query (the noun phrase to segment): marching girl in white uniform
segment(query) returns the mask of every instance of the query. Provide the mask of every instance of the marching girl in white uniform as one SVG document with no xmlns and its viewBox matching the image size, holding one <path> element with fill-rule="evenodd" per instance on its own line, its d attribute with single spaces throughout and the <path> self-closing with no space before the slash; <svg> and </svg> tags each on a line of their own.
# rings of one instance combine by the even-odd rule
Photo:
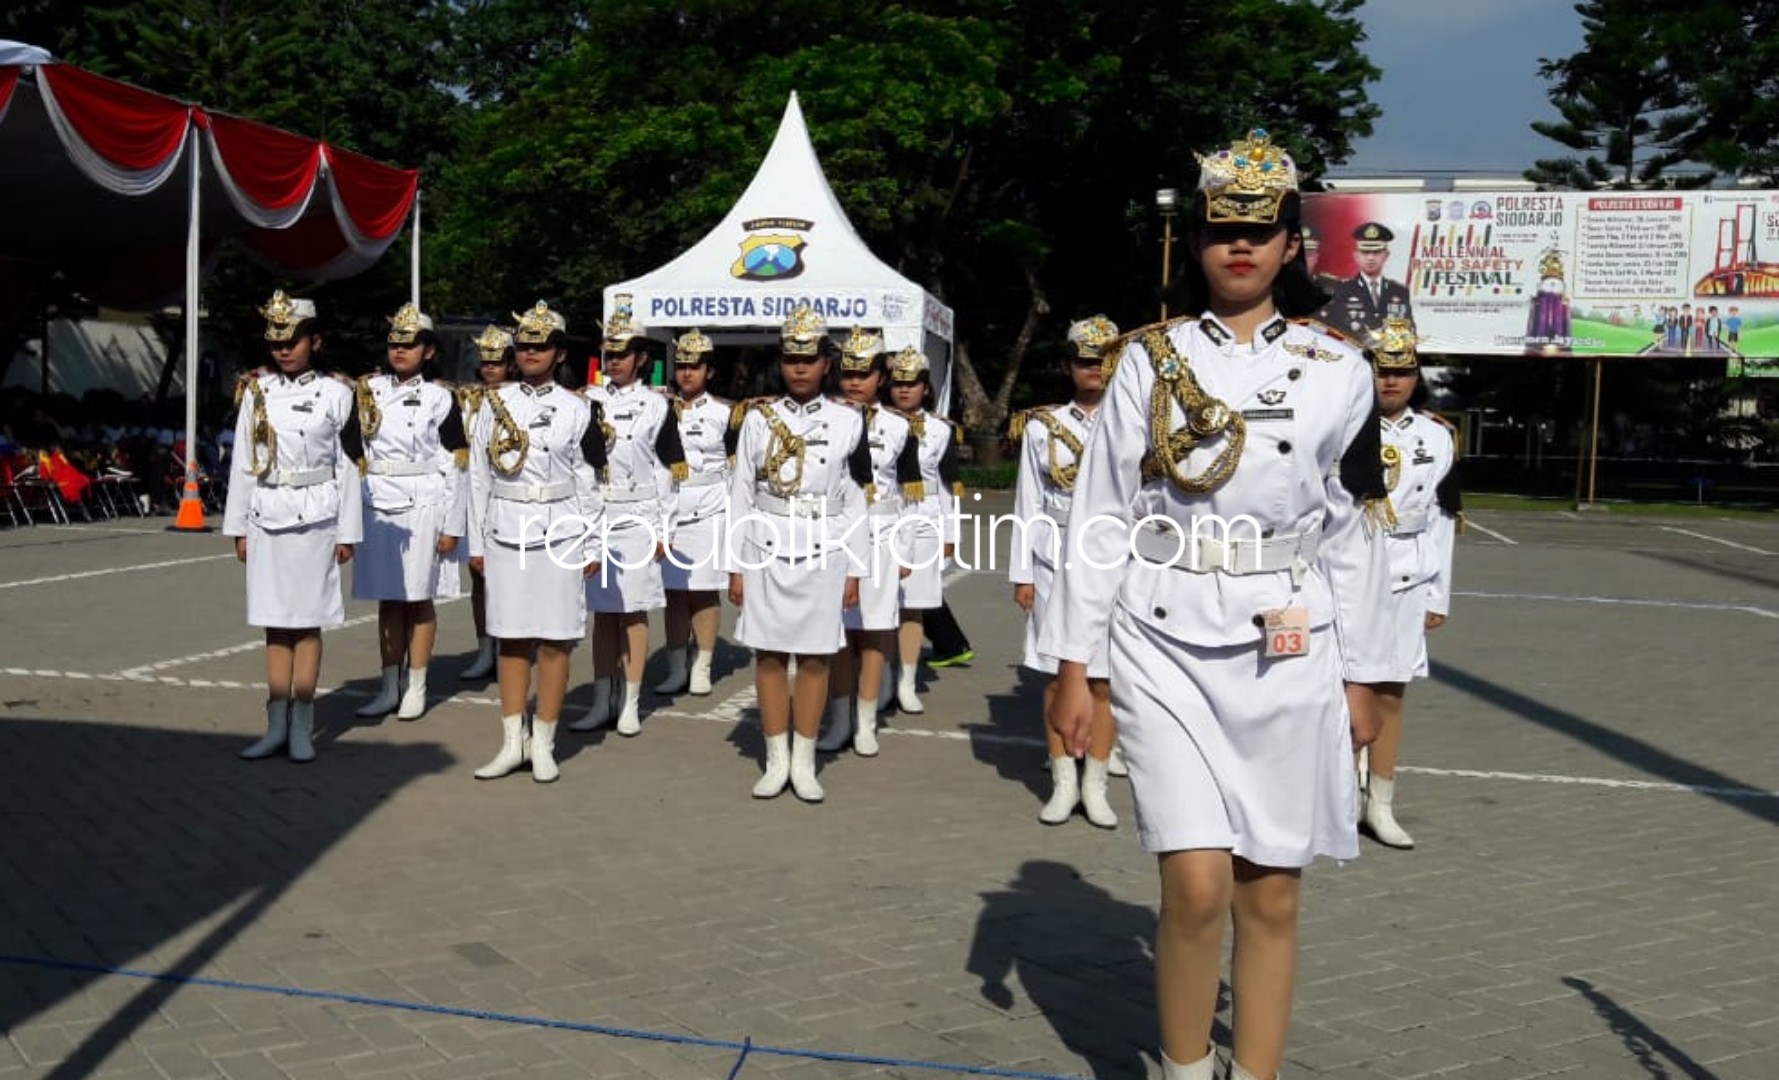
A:
<svg viewBox="0 0 1779 1080">
<path fill-rule="evenodd" d="M 755 798 L 776 798 L 789 781 L 798 799 L 818 803 L 825 796 L 815 768 L 815 746 L 827 699 L 828 659 L 844 644 L 843 611 L 858 603 L 860 576 L 868 553 L 857 540 L 865 511 L 864 485 L 871 481 L 870 451 L 860 411 L 822 395 L 832 348 L 822 319 L 804 306 L 793 312 L 783 327 L 780 369 L 785 395 L 749 400 L 737 443 L 735 471 L 730 487 L 731 535 L 725 539 L 730 601 L 740 609 L 736 632 L 739 643 L 755 650 L 755 678 L 766 748 L 765 773 L 752 790 Z M 794 696 L 786 668 L 793 658 L 797 665 Z"/>
<path fill-rule="evenodd" d="M 1141 840 L 1159 859 L 1162 898 L 1156 948 L 1156 978 L 1165 1074 L 1171 1080 L 1209 1080 L 1216 1065 L 1210 1042 L 1226 920 L 1235 923 L 1233 1078 L 1272 1080 L 1282 1063 L 1295 974 L 1300 871 L 1320 855 L 1349 860 L 1358 854 L 1351 753 L 1377 732 L 1375 711 L 1364 685 L 1389 680 L 1397 665 L 1386 621 L 1390 602 L 1382 523 L 1387 517 L 1370 370 L 1359 350 L 1315 323 L 1286 321 L 1321 303 L 1302 262 L 1296 174 L 1289 158 L 1261 131 L 1206 159 L 1190 224 L 1186 308 L 1203 314 L 1137 331 L 1120 355 L 1077 476 L 1064 557 L 1040 635 L 1039 652 L 1061 660 L 1050 719 L 1077 756 L 1087 749 L 1095 715 L 1086 666 L 1106 649 L 1117 729 L 1130 769 Z"/>
<path fill-rule="evenodd" d="M 666 606 L 661 560 L 676 519 L 679 481 L 687 471 L 675 413 L 666 397 L 647 386 L 648 356 L 641 328 L 633 320 L 628 296 L 619 296 L 617 309 L 605 324 L 602 367 L 608 381 L 601 387 L 609 440 L 604 501 L 607 514 L 606 558 L 602 573 L 587 580 L 587 604 L 594 613 L 594 701 L 587 714 L 569 726 L 578 732 L 602 727 L 617 709 L 619 735 L 639 734 L 642 676 L 647 657 L 649 612 Z M 622 675 L 622 702 L 614 700 L 614 678 Z"/>
<path fill-rule="evenodd" d="M 1409 320 L 1391 316 L 1374 337 L 1368 350 L 1375 366 L 1385 479 L 1395 514 L 1387 539 L 1391 587 L 1394 593 L 1399 667 L 1392 681 L 1375 689 L 1381 724 L 1377 740 L 1362 753 L 1358 781 L 1361 791 L 1361 826 L 1385 846 L 1412 849 L 1415 840 L 1398 823 L 1393 812 L 1394 785 L 1403 732 L 1404 699 L 1407 683 L 1429 673 L 1425 633 L 1442 627 L 1449 612 L 1455 537 L 1461 526 L 1461 497 L 1456 477 L 1456 444 L 1452 427 L 1441 418 L 1411 407 L 1417 396 L 1426 396 L 1419 375 L 1416 334 Z"/>
<path fill-rule="evenodd" d="M 939 608 L 943 601 L 943 571 L 955 552 L 959 526 L 957 511 L 962 488 L 957 479 L 957 434 L 951 423 L 927 410 L 933 400 L 928 359 L 916 347 L 903 348 L 889 362 L 889 402 L 907 421 L 918 450 L 922 474 L 921 483 L 908 489 L 903 520 L 895 534 L 909 572 L 901 581 L 901 618 L 898 635 L 900 670 L 896 693 L 897 706 L 903 713 L 924 713 L 916 685 L 924 634 L 922 612 Z"/>
<path fill-rule="evenodd" d="M 457 393 L 466 433 L 472 431 L 483 409 L 486 395 L 503 384 L 518 381 L 511 331 L 490 324 L 477 339 L 478 359 L 478 384 L 457 387 Z M 472 612 L 478 647 L 476 658 L 459 674 L 465 680 L 485 679 L 494 672 L 496 660 L 495 642 L 486 629 L 486 584 L 484 572 L 472 569 L 470 574 Z M 467 545 L 459 546 L 458 553 L 467 557 Z"/>
<path fill-rule="evenodd" d="M 267 733 L 239 755 L 248 761 L 268 757 L 287 747 L 292 762 L 313 761 L 314 698 L 322 656 L 321 630 L 345 622 L 339 570 L 362 539 L 362 510 L 355 459 L 361 452 L 350 386 L 313 369 L 322 342 L 313 301 L 288 298 L 279 290 L 262 310 L 273 371 L 244 376 L 222 532 L 235 538 L 236 557 L 246 564 L 247 623 L 266 629 Z"/>
<path fill-rule="evenodd" d="M 357 552 L 353 582 L 354 599 L 378 601 L 382 684 L 380 695 L 356 711 L 360 717 L 378 717 L 395 710 L 398 720 L 417 720 L 426 709 L 427 670 L 437 634 L 433 598 L 459 596 L 457 565 L 451 558 L 466 527 L 468 445 L 458 401 L 449 386 L 425 381 L 423 369 L 437 353 L 431 318 L 409 303 L 389 320 L 388 355 L 390 373 L 360 377 L 355 396 L 364 456 L 360 463 L 365 514 L 364 541 Z"/>
<path fill-rule="evenodd" d="M 710 393 L 713 345 L 707 336 L 695 329 L 679 337 L 674 344 L 673 374 L 678 394 L 671 400 L 688 473 L 680 483 L 676 519 L 661 568 L 667 601 L 665 619 L 667 678 L 655 687 L 658 694 L 671 695 L 686 692 L 699 697 L 711 693 L 711 669 L 721 618 L 720 594 L 727 586 L 727 574 L 718 554 L 719 531 L 727 502 L 731 460 L 738 428 L 733 422 L 734 404 Z M 686 642 L 691 637 L 695 653 L 688 667 Z"/>
<path fill-rule="evenodd" d="M 1027 616 L 1023 667 L 1052 676 L 1043 693 L 1047 709 L 1054 696 L 1056 661 L 1038 652 L 1038 636 L 1063 548 L 1063 532 L 1070 522 L 1073 494 L 1083 449 L 1096 421 L 1104 387 L 1103 353 L 1119 335 L 1118 327 L 1102 315 L 1072 324 L 1067 335 L 1073 350 L 1067 367 L 1075 395 L 1067 405 L 1039 406 L 1015 415 L 1009 429 L 1022 448 L 1015 497 L 1015 519 L 1023 523 L 1024 544 L 1015 547 L 1008 576 L 1014 587 L 1014 601 Z M 1039 821 L 1053 826 L 1068 821 L 1079 804 L 1091 824 L 1114 829 L 1119 820 L 1107 801 L 1108 768 L 1115 740 L 1106 659 L 1102 653 L 1091 660 L 1087 669 L 1096 708 L 1086 763 L 1081 769 L 1058 733 L 1047 728 L 1047 746 L 1053 782 L 1052 795 L 1040 812 Z"/>
<path fill-rule="evenodd" d="M 858 604 L 844 611 L 847 642 L 835 655 L 830 679 L 829 724 L 816 749 L 823 751 L 842 750 L 850 739 L 860 757 L 878 755 L 877 714 L 887 660 L 895 646 L 899 616 L 901 579 L 907 572 L 895 553 L 895 530 L 902 513 L 904 489 L 918 492 L 921 477 L 918 446 L 910 436 L 908 420 L 880 404 L 887 373 L 881 335 L 855 328 L 840 350 L 839 381 L 843 399 L 861 412 L 871 454 L 872 478 L 866 489 L 870 556 L 868 572 L 860 580 Z"/>
<path fill-rule="evenodd" d="M 514 335 L 521 382 L 502 385 L 488 393 L 472 433 L 468 543 L 471 567 L 487 576 L 487 629 L 500 643 L 499 675 L 503 737 L 499 753 L 473 775 L 489 780 L 512 773 L 529 757 L 535 782 L 550 783 L 560 776 L 553 752 L 556 728 L 567 689 L 570 654 L 586 630 L 585 580 L 599 573 L 603 511 L 599 490 L 606 449 L 599 407 L 557 384 L 553 374 L 566 355 L 566 321 L 541 302 L 520 317 Z M 527 735 L 525 712 L 536 651 L 536 710 Z"/>
</svg>

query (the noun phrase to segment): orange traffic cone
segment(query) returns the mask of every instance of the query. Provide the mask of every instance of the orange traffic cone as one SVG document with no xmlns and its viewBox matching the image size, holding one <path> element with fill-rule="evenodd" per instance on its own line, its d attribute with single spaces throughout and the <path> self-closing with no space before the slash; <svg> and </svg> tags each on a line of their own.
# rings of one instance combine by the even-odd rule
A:
<svg viewBox="0 0 1779 1080">
<path fill-rule="evenodd" d="M 188 462 L 182 497 L 174 524 L 170 527 L 170 531 L 195 532 L 211 532 L 214 530 L 205 524 L 205 516 L 196 481 L 197 469 L 196 461 Z"/>
</svg>

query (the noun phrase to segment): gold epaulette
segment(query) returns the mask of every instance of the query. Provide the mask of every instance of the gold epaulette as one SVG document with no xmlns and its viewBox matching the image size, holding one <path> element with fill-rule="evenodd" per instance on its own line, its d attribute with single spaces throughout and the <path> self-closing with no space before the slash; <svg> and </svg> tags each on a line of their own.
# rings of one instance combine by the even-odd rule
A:
<svg viewBox="0 0 1779 1080">
<path fill-rule="evenodd" d="M 238 409 L 250 383 L 260 375 L 256 368 L 252 371 L 239 373 L 235 381 L 233 396 L 233 407 Z"/>
<path fill-rule="evenodd" d="M 1007 426 L 1007 436 L 1013 442 L 1018 444 L 1022 441 L 1028 421 L 1036 408 L 1029 408 L 1015 412 L 1009 418 Z"/>
<path fill-rule="evenodd" d="M 951 492 L 954 497 L 961 499 L 965 493 L 965 485 L 960 481 L 954 481 L 951 486 Z"/>
<path fill-rule="evenodd" d="M 1117 368 L 1120 358 L 1128 345 L 1143 335 L 1156 331 L 1166 332 L 1177 326 L 1197 321 L 1195 316 L 1181 316 L 1170 319 L 1151 323 L 1125 332 L 1107 344 L 1102 351 L 1102 374 L 1104 379 L 1109 381 Z"/>
</svg>

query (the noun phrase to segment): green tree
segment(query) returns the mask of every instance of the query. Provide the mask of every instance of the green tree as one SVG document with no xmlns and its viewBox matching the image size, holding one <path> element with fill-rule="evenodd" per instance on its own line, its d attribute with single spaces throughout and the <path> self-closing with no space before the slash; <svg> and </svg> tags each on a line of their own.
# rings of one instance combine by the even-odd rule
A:
<svg viewBox="0 0 1779 1080">
<path fill-rule="evenodd" d="M 1690 105 L 1691 89 L 1667 60 L 1658 11 L 1666 0 L 1586 0 L 1575 5 L 1584 29 L 1583 48 L 1569 58 L 1541 61 L 1540 75 L 1551 83 L 1551 100 L 1562 120 L 1531 122 L 1532 129 L 1575 153 L 1560 158 L 1542 159 L 1524 173 L 1528 179 L 1548 186 L 1586 190 L 1701 186 L 1712 179 L 1708 171 L 1675 177 L 1669 171 L 1688 160 L 1692 136 L 1699 126 L 1700 113 Z"/>
<path fill-rule="evenodd" d="M 1683 143 L 1688 156 L 1731 175 L 1760 177 L 1767 184 L 1779 175 L 1779 0 L 1660 0 L 1652 17 L 1663 46 L 1663 60 L 1687 88 L 1689 106 L 1700 113 L 1700 122 Z"/>
</svg>

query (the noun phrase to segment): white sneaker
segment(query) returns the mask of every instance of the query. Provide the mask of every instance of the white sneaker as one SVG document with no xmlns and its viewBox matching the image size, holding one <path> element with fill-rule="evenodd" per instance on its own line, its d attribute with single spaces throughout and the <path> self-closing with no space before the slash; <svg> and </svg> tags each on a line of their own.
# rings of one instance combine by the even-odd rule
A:
<svg viewBox="0 0 1779 1080">
<path fill-rule="evenodd" d="M 1052 795 L 1040 812 L 1039 820 L 1046 825 L 1059 825 L 1068 821 L 1081 800 L 1079 776 L 1075 759 L 1066 755 L 1051 759 L 1050 764 L 1053 780 Z"/>
<path fill-rule="evenodd" d="M 1107 783 L 1108 779 L 1107 762 L 1089 757 L 1085 762 L 1080 783 L 1080 800 L 1085 815 L 1091 824 L 1101 828 L 1110 829 L 1117 827 L 1118 819 L 1107 799 Z"/>
<path fill-rule="evenodd" d="M 554 739 L 557 722 L 553 720 L 534 719 L 529 746 L 533 778 L 536 783 L 549 783 L 559 779 L 559 770 L 553 755 Z"/>
<path fill-rule="evenodd" d="M 640 733 L 640 706 L 641 682 L 627 682 L 625 686 L 623 707 L 617 722 L 617 731 L 621 736 L 632 737 Z"/>
<path fill-rule="evenodd" d="M 816 741 L 793 733 L 789 774 L 790 783 L 797 798 L 807 803 L 818 803 L 824 800 L 825 792 L 817 779 L 815 760 Z"/>
<path fill-rule="evenodd" d="M 704 696 L 712 693 L 711 668 L 714 655 L 712 651 L 698 650 L 692 661 L 687 692 L 695 696 Z"/>
<path fill-rule="evenodd" d="M 528 757 L 523 714 L 502 716 L 503 738 L 502 746 L 493 759 L 473 773 L 474 777 L 483 780 L 504 777 L 520 767 Z"/>
<path fill-rule="evenodd" d="M 410 668 L 408 675 L 408 683 L 396 712 L 397 720 L 410 721 L 418 719 L 426 712 L 427 698 L 427 668 Z"/>
<path fill-rule="evenodd" d="M 917 695 L 916 683 L 918 671 L 918 663 L 901 668 L 897 685 L 896 696 L 898 708 L 901 712 L 909 714 L 924 714 L 924 706 Z"/>
<path fill-rule="evenodd" d="M 857 706 L 857 724 L 853 739 L 854 752 L 863 757 L 873 757 L 878 755 L 880 747 L 877 737 L 877 709 L 876 702 L 858 701 Z"/>
<path fill-rule="evenodd" d="M 1114 743 L 1107 760 L 1107 770 L 1109 776 L 1121 778 L 1129 777 L 1129 769 L 1119 746 Z"/>
<path fill-rule="evenodd" d="M 1216 1052 L 1213 1048 L 1202 1060 L 1183 1065 L 1162 1054 L 1163 1070 L 1163 1080 L 1214 1080 L 1216 1063 Z"/>
<path fill-rule="evenodd" d="M 1415 845 L 1413 838 L 1399 824 L 1393 814 L 1393 799 L 1394 777 L 1385 778 L 1372 773 L 1369 778 L 1362 822 L 1366 829 L 1381 843 L 1389 847 L 1401 849 L 1412 849 Z"/>
</svg>

